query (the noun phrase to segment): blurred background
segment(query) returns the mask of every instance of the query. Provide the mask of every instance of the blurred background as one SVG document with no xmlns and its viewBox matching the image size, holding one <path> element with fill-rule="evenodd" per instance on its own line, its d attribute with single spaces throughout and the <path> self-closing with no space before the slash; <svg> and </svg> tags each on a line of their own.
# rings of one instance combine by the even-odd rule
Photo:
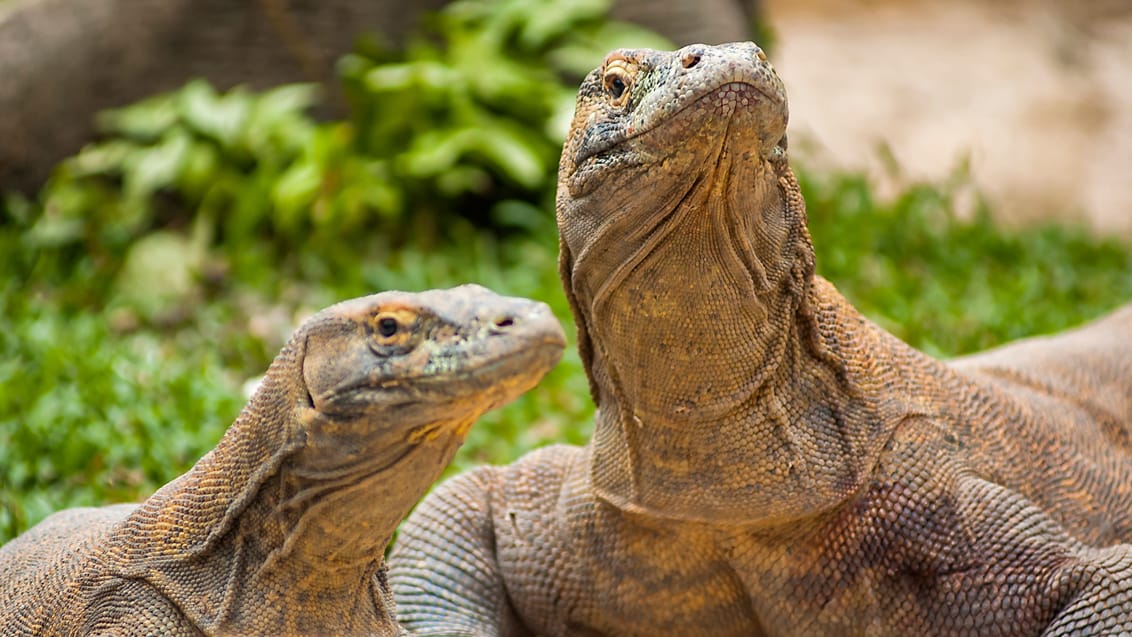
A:
<svg viewBox="0 0 1132 637">
<path fill-rule="evenodd" d="M 557 160 L 579 80 L 613 48 L 753 39 L 764 45 L 786 83 L 791 102 L 791 149 L 808 204 L 819 267 L 864 312 L 900 337 L 936 356 L 954 355 L 1073 325 L 1132 299 L 1132 82 L 1132 2 L 1125 0 L 975 2 L 755 0 L 480 0 L 397 2 L 382 0 L 0 0 L 0 417 L 0 542 L 62 507 L 137 500 L 186 469 L 217 440 L 245 400 L 245 394 L 301 318 L 338 300 L 386 289 L 424 289 L 474 281 L 507 293 L 547 300 L 568 325 L 571 319 L 557 279 L 553 202 Z M 585 442 L 593 406 L 574 350 L 537 390 L 477 424 L 451 471 L 486 462 L 503 463 L 547 442 Z"/>
</svg>

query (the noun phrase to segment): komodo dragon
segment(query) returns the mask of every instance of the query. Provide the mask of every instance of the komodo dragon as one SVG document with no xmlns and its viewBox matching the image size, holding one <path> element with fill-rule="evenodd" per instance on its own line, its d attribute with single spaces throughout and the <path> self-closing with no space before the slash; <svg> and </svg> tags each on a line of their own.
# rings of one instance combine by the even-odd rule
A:
<svg viewBox="0 0 1132 637">
<path fill-rule="evenodd" d="M 484 467 L 444 483 L 405 523 L 389 562 L 392 587 L 403 624 L 423 635 L 715 635 L 1003 635 L 1128 634 L 1132 629 L 1132 546 L 1132 482 L 1132 307 L 1062 336 L 1036 339 L 949 364 L 928 358 L 862 317 L 829 283 L 814 274 L 814 255 L 799 187 L 787 163 L 785 90 L 760 48 L 748 43 L 665 51 L 617 50 L 583 81 L 560 166 L 558 200 L 562 279 L 578 323 L 579 345 L 598 408 L 593 439 L 587 447 L 555 446 L 533 452 L 508 467 Z"/>
<path fill-rule="evenodd" d="M 331 306 L 302 325 L 272 364 L 257 391 L 217 446 L 192 468 L 141 504 L 60 511 L 0 549 L 0 635 L 105 635 L 399 635 L 381 555 L 396 526 L 445 467 L 476 417 L 531 388 L 557 361 L 566 342 L 561 328 L 544 304 L 497 295 L 476 285 L 416 294 L 387 292 Z"/>
</svg>

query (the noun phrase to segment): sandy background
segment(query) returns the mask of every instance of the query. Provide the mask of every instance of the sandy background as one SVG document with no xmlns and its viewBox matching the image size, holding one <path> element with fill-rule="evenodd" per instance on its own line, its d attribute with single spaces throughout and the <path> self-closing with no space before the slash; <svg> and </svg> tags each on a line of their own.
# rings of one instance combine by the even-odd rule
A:
<svg viewBox="0 0 1132 637">
<path fill-rule="evenodd" d="M 1012 223 L 1054 217 L 1132 238 L 1132 0 L 999 0 L 994 2 L 907 0 L 768 0 L 764 7 L 774 32 L 773 61 L 787 85 L 791 106 L 791 149 L 813 162 L 868 169 L 883 183 L 922 179 L 943 180 L 966 163 L 974 186 L 987 195 L 1004 220 Z M 902 174 L 893 176 L 891 166 L 898 165 Z M 895 163 L 883 159 L 890 152 Z"/>
</svg>

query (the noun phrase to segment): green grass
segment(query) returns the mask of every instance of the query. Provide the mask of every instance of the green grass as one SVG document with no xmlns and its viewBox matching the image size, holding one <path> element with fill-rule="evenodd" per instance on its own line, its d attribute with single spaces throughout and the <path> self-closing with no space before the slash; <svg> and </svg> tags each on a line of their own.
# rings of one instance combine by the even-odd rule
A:
<svg viewBox="0 0 1132 637">
<path fill-rule="evenodd" d="M 347 254 L 357 265 L 345 272 L 330 268 L 314 254 L 298 255 L 286 269 L 303 275 L 282 281 L 267 259 L 243 266 L 243 279 L 209 283 L 217 289 L 199 295 L 187 318 L 175 325 L 137 324 L 127 311 L 95 306 L 61 309 L 46 289 L 30 294 L 8 284 L 0 302 L 6 327 L 0 334 L 0 539 L 8 539 L 57 508 L 139 499 L 184 470 L 213 444 L 242 405 L 242 383 L 260 373 L 300 316 L 340 299 L 385 289 L 422 289 L 475 281 L 505 293 L 543 299 L 568 323 L 569 313 L 556 277 L 554 228 L 547 217 L 540 228 L 502 238 L 458 220 L 431 241 L 386 245 L 376 236 L 371 251 Z M 877 202 L 859 176 L 807 176 L 804 183 L 821 271 L 863 311 L 907 341 L 936 355 L 960 354 L 1022 336 L 1065 328 L 1132 299 L 1132 251 L 1117 241 L 1095 239 L 1080 231 L 1054 226 L 1006 232 L 984 217 L 960 223 L 948 211 L 946 194 L 925 186 L 913 187 L 891 202 Z M 572 349 L 560 366 L 535 390 L 517 402 L 480 420 L 451 471 L 486 462 L 508 462 L 530 449 L 553 441 L 582 442 L 589 436 L 591 409 L 584 374 Z"/>
<path fill-rule="evenodd" d="M 936 356 L 951 356 L 984 349 L 1009 340 L 1064 329 L 1132 300 L 1132 249 L 1116 239 L 1098 239 L 1081 228 L 1050 224 L 1012 231 L 998 229 L 985 209 L 967 222 L 956 220 L 947 190 L 926 185 L 911 186 L 891 201 L 876 202 L 864 177 L 853 175 L 810 175 L 803 183 L 818 260 L 818 271 L 831 280 L 858 308 L 902 339 Z"/>
</svg>

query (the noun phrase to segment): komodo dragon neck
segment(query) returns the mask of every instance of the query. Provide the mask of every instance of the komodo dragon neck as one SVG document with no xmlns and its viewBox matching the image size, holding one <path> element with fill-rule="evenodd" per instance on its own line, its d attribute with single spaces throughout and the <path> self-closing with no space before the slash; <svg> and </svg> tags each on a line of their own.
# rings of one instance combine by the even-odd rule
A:
<svg viewBox="0 0 1132 637">
<path fill-rule="evenodd" d="M 370 298 L 382 301 L 377 310 L 359 300 L 333 306 L 307 324 L 277 357 L 252 399 L 215 448 L 183 476 L 159 490 L 124 521 L 124 529 L 114 537 L 118 576 L 147 580 L 207 634 L 401 634 L 374 578 L 384 578 L 383 553 L 398 523 L 449 462 L 474 419 L 531 387 L 554 363 L 564 342 L 556 321 L 544 305 L 497 296 L 474 285 L 448 291 L 404 296 L 414 302 L 401 303 L 395 292 Z M 388 338 L 375 333 L 393 319 L 401 330 Z"/>
<path fill-rule="evenodd" d="M 562 277 L 579 326 L 579 344 L 599 409 L 593 443 L 591 479 L 597 494 L 616 506 L 660 516 L 705 521 L 772 522 L 815 513 L 841 502 L 863 482 L 883 441 L 882 416 L 860 401 L 838 347 L 859 337 L 850 333 L 824 335 L 819 308 L 832 307 L 822 296 L 837 293 L 814 284 L 814 255 L 799 187 L 786 161 L 786 100 L 781 82 L 757 46 L 747 43 L 711 48 L 692 46 L 673 53 L 644 50 L 615 51 L 581 86 L 575 119 L 560 165 L 558 205 Z"/>
<path fill-rule="evenodd" d="M 249 617 L 264 623 L 264 613 L 275 612 L 279 615 L 265 624 L 285 627 L 282 632 L 299 635 L 304 610 L 316 605 L 338 605 L 346 632 L 380 616 L 372 607 L 384 608 L 383 600 L 371 598 L 372 582 L 380 564 L 380 557 L 402 513 L 414 502 L 399 502 L 409 494 L 382 474 L 346 490 L 349 479 L 309 479 L 293 460 L 303 442 L 302 429 L 290 420 L 301 411 L 305 396 L 296 395 L 287 379 L 296 377 L 300 355 L 290 346 L 263 382 L 256 395 L 216 447 L 183 476 L 165 486 L 136 510 L 125 523 L 130 532 L 118 538 L 125 549 L 147 547 L 127 557 L 122 575 L 145 578 L 169 599 L 182 600 L 182 611 L 202 627 L 212 627 L 220 633 L 243 633 L 241 626 Z M 187 563 L 196 563 L 203 571 L 224 573 L 217 586 L 202 587 L 197 608 L 193 608 L 192 582 L 185 579 Z M 444 462 L 446 453 L 440 451 L 413 456 L 414 464 Z M 372 506 L 372 502 L 389 502 L 391 506 Z"/>
</svg>

